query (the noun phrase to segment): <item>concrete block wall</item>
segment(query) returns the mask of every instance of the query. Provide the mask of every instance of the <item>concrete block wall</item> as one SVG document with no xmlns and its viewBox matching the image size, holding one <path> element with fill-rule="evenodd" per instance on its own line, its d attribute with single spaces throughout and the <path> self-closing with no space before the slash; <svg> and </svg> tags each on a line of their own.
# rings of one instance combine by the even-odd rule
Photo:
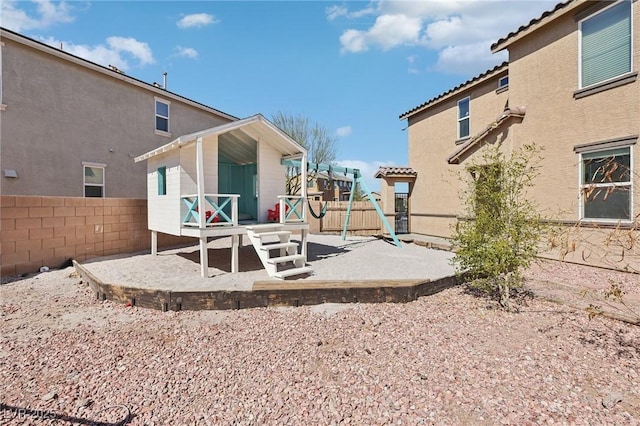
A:
<svg viewBox="0 0 640 426">
<path fill-rule="evenodd" d="M 150 232 L 147 228 L 147 201 L 142 199 L 56 197 L 22 196 L 0 196 L 0 273 L 3 277 L 38 271 L 43 266 L 58 267 L 69 259 L 81 261 L 96 257 L 141 251 L 150 249 Z M 158 235 L 158 245 L 162 247 L 192 243 L 196 240 L 162 234 Z"/>
</svg>

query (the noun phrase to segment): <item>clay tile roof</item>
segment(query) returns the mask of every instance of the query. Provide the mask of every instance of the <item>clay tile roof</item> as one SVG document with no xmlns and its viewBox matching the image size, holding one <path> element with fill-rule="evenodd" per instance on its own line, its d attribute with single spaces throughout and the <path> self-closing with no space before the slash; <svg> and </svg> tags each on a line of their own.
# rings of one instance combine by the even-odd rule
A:
<svg viewBox="0 0 640 426">
<path fill-rule="evenodd" d="M 417 176 L 417 172 L 413 168 L 409 167 L 380 167 L 377 171 L 374 176 L 375 178 L 386 177 L 392 175 Z"/>
<path fill-rule="evenodd" d="M 423 103 L 400 115 L 399 117 L 401 120 L 407 118 L 414 113 L 424 109 L 432 104 L 448 95 L 457 91 L 479 80 L 496 72 L 501 71 L 508 67 L 508 62 L 506 61 L 501 64 L 480 74 L 441 94 Z"/>
<path fill-rule="evenodd" d="M 511 32 L 505 37 L 500 39 L 491 45 L 491 50 L 494 51 L 497 47 L 511 38 L 517 35 L 535 25 L 547 17 L 554 14 L 558 11 L 564 8 L 575 0 L 568 0 L 563 2 L 556 4 L 554 8 L 550 10 L 543 12 L 542 15 L 537 18 L 532 19 L 528 24 L 519 27 L 517 31 Z"/>
<path fill-rule="evenodd" d="M 459 147 L 456 151 L 447 158 L 447 162 L 450 164 L 459 164 L 462 156 L 504 123 L 508 119 L 513 117 L 523 119 L 527 110 L 523 107 L 517 107 L 515 108 L 506 108 L 503 112 L 494 122 L 490 124 L 478 134 L 473 137 L 461 145 Z"/>
</svg>

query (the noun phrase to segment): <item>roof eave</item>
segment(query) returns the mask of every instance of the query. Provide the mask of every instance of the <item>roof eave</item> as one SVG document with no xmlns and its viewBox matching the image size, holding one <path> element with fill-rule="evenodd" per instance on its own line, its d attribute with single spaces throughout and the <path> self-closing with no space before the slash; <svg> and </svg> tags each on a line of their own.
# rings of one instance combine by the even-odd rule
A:
<svg viewBox="0 0 640 426">
<path fill-rule="evenodd" d="M 240 120 L 234 121 L 208 129 L 182 136 L 160 147 L 134 158 L 134 162 L 138 162 L 143 161 L 170 151 L 190 145 L 196 142 L 198 138 L 202 138 L 210 136 L 223 134 L 252 124 L 258 122 L 267 127 L 288 143 L 296 153 L 306 153 L 305 149 L 288 135 L 268 120 L 261 114 L 257 114 Z"/>
<path fill-rule="evenodd" d="M 496 77 L 496 75 L 508 69 L 508 62 L 505 61 L 491 69 L 484 72 L 461 84 L 446 92 L 445 92 L 418 106 L 413 109 L 406 112 L 399 116 L 400 121 L 401 120 L 407 119 L 447 100 L 469 89 Z"/>
<path fill-rule="evenodd" d="M 506 49 L 514 43 L 520 40 L 550 23 L 581 6 L 582 6 L 588 2 L 581 0 L 576 1 L 572 0 L 557 3 L 552 10 L 546 11 L 538 18 L 533 19 L 527 24 L 522 26 L 517 30 L 500 39 L 490 46 L 492 53 L 496 53 Z"/>
<path fill-rule="evenodd" d="M 238 120 L 238 117 L 236 117 L 190 99 L 164 89 L 153 86 L 153 85 L 126 74 L 116 72 L 108 68 L 85 59 L 30 38 L 0 26 L 0 31 L 1 37 L 22 44 L 85 68 L 98 72 L 107 76 L 141 88 L 152 92 L 161 97 L 178 101 L 219 116 L 222 118 L 230 120 Z"/>
<path fill-rule="evenodd" d="M 462 157 L 469 151 L 496 129 L 502 126 L 507 120 L 512 119 L 523 120 L 526 112 L 524 107 L 520 107 L 507 110 L 492 123 L 489 125 L 481 132 L 464 144 L 455 152 L 447 158 L 447 164 L 459 164 Z"/>
</svg>

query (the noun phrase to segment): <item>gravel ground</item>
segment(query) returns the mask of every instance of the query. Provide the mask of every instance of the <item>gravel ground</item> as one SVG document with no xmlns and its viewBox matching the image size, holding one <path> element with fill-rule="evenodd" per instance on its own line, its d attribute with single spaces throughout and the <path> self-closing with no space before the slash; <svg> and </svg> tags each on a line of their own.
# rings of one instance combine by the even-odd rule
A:
<svg viewBox="0 0 640 426">
<path fill-rule="evenodd" d="M 1 424 L 114 424 L 131 411 L 130 425 L 289 424 L 422 424 L 455 425 L 533 424 L 640 425 L 640 327 L 600 317 L 589 320 L 585 312 L 535 298 L 517 314 L 491 309 L 491 304 L 455 288 L 406 304 L 359 304 L 214 312 L 158 312 L 97 301 L 70 268 L 30 277 L 0 286 L 2 301 L 0 361 L 0 393 L 3 405 Z M 532 275 L 584 279 L 591 269 L 550 267 L 532 270 Z M 607 271 L 607 276 L 628 277 Z"/>
</svg>

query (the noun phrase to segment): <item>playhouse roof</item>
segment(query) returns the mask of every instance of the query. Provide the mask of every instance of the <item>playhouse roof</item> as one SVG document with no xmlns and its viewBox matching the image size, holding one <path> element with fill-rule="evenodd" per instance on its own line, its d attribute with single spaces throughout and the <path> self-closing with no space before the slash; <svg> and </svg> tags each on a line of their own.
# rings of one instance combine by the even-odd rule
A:
<svg viewBox="0 0 640 426">
<path fill-rule="evenodd" d="M 305 149 L 283 131 L 268 120 L 261 114 L 257 114 L 247 118 L 235 121 L 201 131 L 181 136 L 174 140 L 160 147 L 139 156 L 133 160 L 136 162 L 147 160 L 158 155 L 166 153 L 195 143 L 198 138 L 205 140 L 209 137 L 220 135 L 232 132 L 236 134 L 240 132 L 256 141 L 265 141 L 279 150 L 282 154 L 287 156 L 306 153 Z M 234 142 L 238 141 L 238 138 L 233 138 Z"/>
</svg>

